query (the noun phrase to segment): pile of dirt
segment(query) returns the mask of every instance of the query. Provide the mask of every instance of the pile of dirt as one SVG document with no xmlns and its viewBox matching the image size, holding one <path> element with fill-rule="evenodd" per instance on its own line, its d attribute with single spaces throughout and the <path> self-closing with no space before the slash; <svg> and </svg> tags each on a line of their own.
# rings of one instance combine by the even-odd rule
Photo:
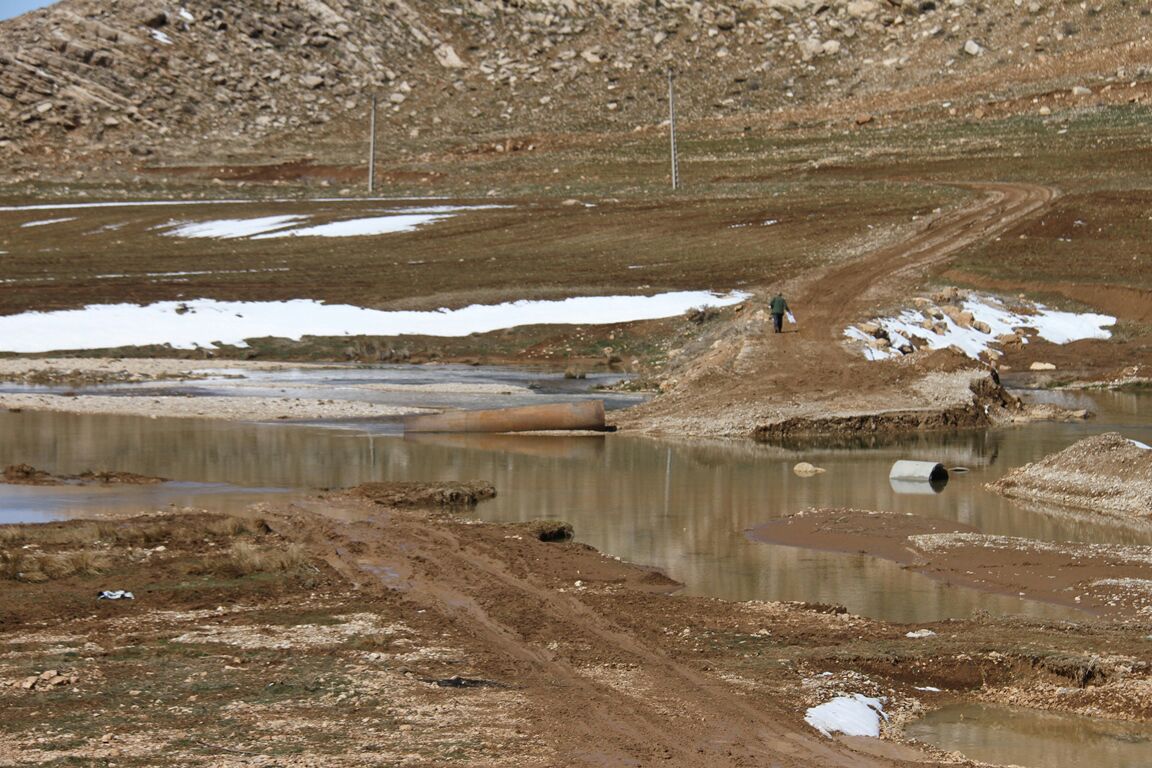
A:
<svg viewBox="0 0 1152 768">
<path fill-rule="evenodd" d="M 1016 469 L 986 487 L 1007 497 L 1134 517 L 1147 517 L 1152 514 L 1152 450 L 1115 432 L 1110 432 L 1081 440 L 1062 451 Z"/>
</svg>

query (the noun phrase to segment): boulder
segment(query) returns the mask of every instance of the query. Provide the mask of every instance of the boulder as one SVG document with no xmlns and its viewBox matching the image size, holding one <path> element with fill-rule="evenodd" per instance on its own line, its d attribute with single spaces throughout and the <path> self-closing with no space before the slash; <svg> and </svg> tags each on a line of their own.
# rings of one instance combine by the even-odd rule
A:
<svg viewBox="0 0 1152 768">
<path fill-rule="evenodd" d="M 459 56 L 451 45 L 446 44 L 442 44 L 435 49 L 434 54 L 438 62 L 444 67 L 448 69 L 462 69 L 466 67 L 465 63 Z"/>
</svg>

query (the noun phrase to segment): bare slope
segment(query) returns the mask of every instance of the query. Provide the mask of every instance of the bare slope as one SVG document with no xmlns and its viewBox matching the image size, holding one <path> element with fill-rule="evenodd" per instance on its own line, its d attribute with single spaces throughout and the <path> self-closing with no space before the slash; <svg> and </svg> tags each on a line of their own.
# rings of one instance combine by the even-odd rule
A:
<svg viewBox="0 0 1152 768">
<path fill-rule="evenodd" d="M 740 3 L 675 1 L 642 4 L 617 0 L 536 0 L 514 4 L 483 0 L 418 3 L 399 0 L 241 0 L 231 3 L 153 0 L 63 0 L 50 8 L 0 23 L 0 159 L 30 161 L 65 156 L 82 165 L 92 149 L 152 156 L 167 164 L 181 156 L 210 161 L 251 150 L 288 157 L 311 153 L 328 162 L 349 162 L 362 149 L 363 123 L 371 93 L 380 95 L 387 112 L 380 130 L 387 144 L 405 144 L 415 153 L 447 140 L 517 151 L 531 146 L 535 134 L 578 130 L 620 134 L 662 119 L 667 65 L 678 68 L 681 112 L 689 121 L 710 118 L 834 119 L 845 127 L 856 120 L 963 117 L 1144 99 L 1151 53 L 1141 39 L 1147 8 L 1137 4 L 1097 4 L 848 0 L 746 0 Z"/>
</svg>

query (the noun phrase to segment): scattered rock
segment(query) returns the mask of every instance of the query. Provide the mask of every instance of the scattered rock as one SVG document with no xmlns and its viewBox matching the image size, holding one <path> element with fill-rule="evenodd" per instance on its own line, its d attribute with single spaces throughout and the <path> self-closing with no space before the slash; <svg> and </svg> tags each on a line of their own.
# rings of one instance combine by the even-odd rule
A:
<svg viewBox="0 0 1152 768">
<path fill-rule="evenodd" d="M 1045 362 L 1035 361 L 1030 364 L 1029 370 L 1034 371 L 1051 371 L 1056 370 L 1057 366 L 1054 364 Z"/>
<path fill-rule="evenodd" d="M 434 51 L 436 59 L 444 68 L 451 69 L 465 69 L 466 65 L 456 52 L 452 46 L 447 44 L 441 44 Z"/>
<path fill-rule="evenodd" d="M 826 472 L 824 468 L 817 467 L 808 462 L 799 462 L 792 468 L 795 475 L 802 477 L 811 477 Z"/>
</svg>

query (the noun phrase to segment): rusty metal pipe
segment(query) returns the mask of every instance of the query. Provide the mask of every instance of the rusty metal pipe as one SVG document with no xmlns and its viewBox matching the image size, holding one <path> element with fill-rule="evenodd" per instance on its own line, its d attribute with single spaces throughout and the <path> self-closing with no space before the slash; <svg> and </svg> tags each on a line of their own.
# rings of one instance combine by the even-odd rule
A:
<svg viewBox="0 0 1152 768">
<path fill-rule="evenodd" d="M 553 430 L 585 430 L 606 431 L 604 404 L 602 400 L 587 401 L 468 411 L 451 411 L 435 414 L 423 414 L 407 416 L 403 419 L 405 433 L 464 432 L 519 432 Z"/>
</svg>

